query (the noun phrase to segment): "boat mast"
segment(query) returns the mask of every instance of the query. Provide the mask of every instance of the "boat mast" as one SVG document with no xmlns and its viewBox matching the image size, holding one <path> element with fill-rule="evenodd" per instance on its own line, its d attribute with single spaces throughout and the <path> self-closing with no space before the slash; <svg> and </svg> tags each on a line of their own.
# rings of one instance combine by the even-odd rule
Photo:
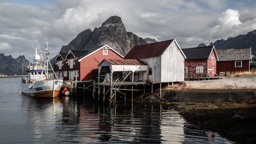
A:
<svg viewBox="0 0 256 144">
<path fill-rule="evenodd" d="M 46 77 L 48 80 L 48 66 L 49 58 L 49 54 L 48 43 L 47 41 L 45 46 L 46 56 L 46 67 L 47 65 L 46 70 Z"/>
</svg>

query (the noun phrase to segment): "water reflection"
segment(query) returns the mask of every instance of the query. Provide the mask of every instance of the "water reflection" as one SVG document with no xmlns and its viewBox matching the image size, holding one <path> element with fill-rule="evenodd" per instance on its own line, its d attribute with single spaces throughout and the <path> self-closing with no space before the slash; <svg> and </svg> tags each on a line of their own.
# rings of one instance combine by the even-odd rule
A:
<svg viewBox="0 0 256 144">
<path fill-rule="evenodd" d="M 6 143 L 15 142 L 38 143 L 120 143 L 196 143 L 232 143 L 216 133 L 201 130 L 187 122 L 170 106 L 158 104 L 118 104 L 114 107 L 110 107 L 99 103 L 94 103 L 84 98 L 77 99 L 70 97 L 64 97 L 53 99 L 37 99 L 21 95 L 13 95 L 13 97 L 6 97 L 2 96 L 1 102 L 8 103 L 8 105 L 12 105 L 0 111 L 1 116 L 6 115 L 11 113 L 15 114 L 15 119 L 7 115 L 8 120 L 1 118 L 0 121 L 6 124 L 0 124 L 1 128 L 8 132 L 0 132 L 1 142 Z M 16 109 L 14 109 L 14 105 L 16 105 Z"/>
</svg>

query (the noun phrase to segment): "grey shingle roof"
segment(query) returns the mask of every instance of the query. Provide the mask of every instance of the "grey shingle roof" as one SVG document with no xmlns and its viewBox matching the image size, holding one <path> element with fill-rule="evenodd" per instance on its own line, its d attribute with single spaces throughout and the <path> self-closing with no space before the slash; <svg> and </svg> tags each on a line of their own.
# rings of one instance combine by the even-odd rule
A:
<svg viewBox="0 0 256 144">
<path fill-rule="evenodd" d="M 212 50 L 215 47 L 213 46 L 208 46 L 206 47 L 202 47 L 190 48 L 186 48 L 182 49 L 187 58 L 187 60 L 191 60 L 202 59 L 208 59 Z"/>
<path fill-rule="evenodd" d="M 227 61 L 242 60 L 251 60 L 251 48 L 237 48 L 235 49 L 218 49 L 217 52 L 219 59 L 219 61 Z"/>
<path fill-rule="evenodd" d="M 86 50 L 71 50 L 71 51 L 74 55 L 74 56 L 79 58 L 80 57 L 88 55 L 90 52 Z"/>
<path fill-rule="evenodd" d="M 62 52 L 59 53 L 64 60 L 65 58 L 67 54 L 68 53 L 60 53 Z"/>
</svg>

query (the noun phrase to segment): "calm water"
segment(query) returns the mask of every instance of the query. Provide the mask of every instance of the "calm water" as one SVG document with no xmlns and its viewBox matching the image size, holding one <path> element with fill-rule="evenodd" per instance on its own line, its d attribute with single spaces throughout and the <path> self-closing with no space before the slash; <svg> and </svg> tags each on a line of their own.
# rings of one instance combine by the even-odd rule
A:
<svg viewBox="0 0 256 144">
<path fill-rule="evenodd" d="M 0 81 L 0 143 L 85 143 L 169 143 L 223 143 L 233 143 L 221 137 L 216 133 L 203 131 L 198 129 L 194 126 L 184 120 L 178 113 L 170 107 L 158 104 L 153 105 L 149 104 L 122 104 L 112 108 L 91 103 L 82 98 L 78 100 L 72 99 L 74 98 L 65 97 L 54 99 L 37 99 L 25 96 L 17 93 L 20 83 L 20 79 L 10 78 L 2 78 Z"/>
</svg>

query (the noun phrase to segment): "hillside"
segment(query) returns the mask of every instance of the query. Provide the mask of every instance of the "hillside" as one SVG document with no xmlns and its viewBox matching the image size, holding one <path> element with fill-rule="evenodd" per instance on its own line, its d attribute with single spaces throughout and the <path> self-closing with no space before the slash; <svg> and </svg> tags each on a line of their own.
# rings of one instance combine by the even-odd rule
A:
<svg viewBox="0 0 256 144">
<path fill-rule="evenodd" d="M 26 56 L 19 56 L 19 57 L 15 59 L 11 56 L 6 56 L 2 53 L 0 53 L 0 74 L 8 75 L 12 75 L 16 74 L 19 75 L 26 74 L 27 66 L 29 65 L 29 61 L 24 57 Z"/>
</svg>

